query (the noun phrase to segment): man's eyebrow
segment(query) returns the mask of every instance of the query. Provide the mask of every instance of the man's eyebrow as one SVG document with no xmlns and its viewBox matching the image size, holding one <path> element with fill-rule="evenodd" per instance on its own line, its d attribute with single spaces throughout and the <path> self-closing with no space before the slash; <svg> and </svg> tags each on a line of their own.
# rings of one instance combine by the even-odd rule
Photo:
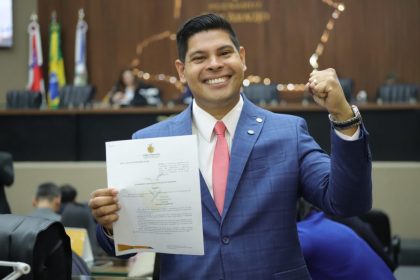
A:
<svg viewBox="0 0 420 280">
<path fill-rule="evenodd" d="M 204 54 L 207 52 L 203 50 L 197 50 L 195 51 L 194 51 L 187 55 L 188 57 L 192 57 L 193 56 L 199 54 L 199 55 Z M 225 44 L 227 45 L 223 45 L 217 48 L 217 52 L 218 51 L 226 49 L 234 49 L 235 47 L 229 44 Z"/>
<path fill-rule="evenodd" d="M 220 47 L 219 46 L 218 50 L 229 49 L 234 49 L 234 46 L 230 45 L 225 45 Z"/>
<path fill-rule="evenodd" d="M 194 51 L 189 54 L 188 53 L 188 57 L 191 57 L 198 54 L 200 55 L 205 53 L 205 52 L 201 50 L 196 50 L 198 51 Z"/>
</svg>

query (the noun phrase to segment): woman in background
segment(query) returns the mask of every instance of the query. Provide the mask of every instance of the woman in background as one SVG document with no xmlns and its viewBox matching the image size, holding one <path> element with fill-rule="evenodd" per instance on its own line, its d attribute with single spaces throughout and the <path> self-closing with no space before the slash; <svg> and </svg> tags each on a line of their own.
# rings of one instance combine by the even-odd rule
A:
<svg viewBox="0 0 420 280">
<path fill-rule="evenodd" d="M 111 105 L 121 106 L 120 107 L 133 105 L 132 103 L 139 88 L 140 83 L 139 83 L 137 78 L 130 69 L 126 68 L 121 71 L 119 78 L 116 84 L 111 91 L 109 95 L 109 101 Z M 146 101 L 143 97 L 143 100 L 137 100 L 141 103 L 137 105 L 147 105 Z"/>
<path fill-rule="evenodd" d="M 133 73 L 131 69 L 127 68 L 120 73 L 119 78 L 116 84 L 108 95 L 110 104 L 118 107 L 137 106 L 147 106 L 145 105 L 158 106 L 161 102 L 160 97 L 160 93 L 159 89 L 149 85 L 143 83 L 138 80 L 137 76 Z"/>
</svg>

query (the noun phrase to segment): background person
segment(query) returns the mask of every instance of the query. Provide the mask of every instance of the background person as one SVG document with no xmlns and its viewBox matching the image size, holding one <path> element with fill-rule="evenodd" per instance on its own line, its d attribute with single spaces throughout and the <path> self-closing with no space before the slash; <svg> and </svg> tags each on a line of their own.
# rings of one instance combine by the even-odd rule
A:
<svg viewBox="0 0 420 280">
<path fill-rule="evenodd" d="M 120 107 L 135 106 L 157 106 L 161 104 L 160 93 L 159 89 L 146 84 L 139 81 L 139 80 L 132 70 L 128 68 L 121 70 L 119 78 L 116 84 L 108 95 L 110 104 L 116 106 Z"/>
<path fill-rule="evenodd" d="M 68 203 L 72 203 L 76 202 L 77 192 L 76 188 L 69 184 L 65 184 L 61 186 L 60 185 L 61 199 L 61 205 L 59 213 L 62 214 L 63 211 L 65 207 Z"/>
<path fill-rule="evenodd" d="M 385 261 L 359 236 L 350 228 L 345 225 L 334 221 L 328 218 L 323 212 L 311 211 L 305 218 L 298 222 L 298 230 L 299 240 L 306 263 L 310 274 L 313 280 L 326 280 L 330 279 L 339 280 L 368 279 L 396 279 L 393 275 L 392 271 Z"/>
<path fill-rule="evenodd" d="M 116 84 L 110 93 L 109 101 L 111 105 L 122 106 L 130 106 L 133 100 L 138 89 L 138 80 L 137 78 L 130 69 L 123 69 L 120 74 Z M 139 101 L 139 103 L 144 103 L 138 105 L 145 105 L 147 104 L 145 99 Z"/>
<path fill-rule="evenodd" d="M 58 213 L 60 209 L 61 201 L 61 194 L 60 190 L 57 185 L 51 182 L 47 182 L 38 186 L 36 194 L 32 202 L 33 206 L 36 208 L 29 216 L 39 217 L 55 221 L 61 221 L 61 217 Z"/>
<path fill-rule="evenodd" d="M 95 236 L 95 232 L 96 224 L 93 217 L 91 212 L 87 204 L 77 202 L 77 192 L 76 188 L 68 184 L 66 184 L 60 187 L 62 200 L 62 204 L 61 221 L 65 227 L 71 227 L 82 228 L 86 229 L 88 234 L 90 243 L 92 247 L 93 252 L 95 256 L 102 255 L 105 253 L 103 251 L 99 246 Z"/>
</svg>

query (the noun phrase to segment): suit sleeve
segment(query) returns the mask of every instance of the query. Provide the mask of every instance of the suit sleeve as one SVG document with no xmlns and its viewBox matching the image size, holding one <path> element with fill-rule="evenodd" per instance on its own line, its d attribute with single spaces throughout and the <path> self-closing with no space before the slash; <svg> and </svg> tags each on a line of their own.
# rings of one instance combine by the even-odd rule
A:
<svg viewBox="0 0 420 280">
<path fill-rule="evenodd" d="M 96 230 L 96 236 L 99 244 L 102 248 L 108 255 L 115 256 L 115 252 L 114 241 L 110 238 L 105 235 L 105 232 L 102 226 L 98 224 Z M 119 256 L 117 257 L 123 258 L 125 259 L 135 255 L 136 254 L 126 254 L 128 255 Z"/>
<path fill-rule="evenodd" d="M 297 129 L 300 179 L 301 192 L 305 199 L 330 214 L 343 217 L 358 215 L 367 211 L 372 207 L 372 200 L 371 163 L 371 156 L 368 144 L 368 133 L 362 124 L 361 128 L 361 132 L 358 139 L 354 141 L 346 141 L 337 136 L 331 128 L 331 157 L 324 153 L 319 146 L 309 134 L 304 120 L 301 119 Z"/>
</svg>

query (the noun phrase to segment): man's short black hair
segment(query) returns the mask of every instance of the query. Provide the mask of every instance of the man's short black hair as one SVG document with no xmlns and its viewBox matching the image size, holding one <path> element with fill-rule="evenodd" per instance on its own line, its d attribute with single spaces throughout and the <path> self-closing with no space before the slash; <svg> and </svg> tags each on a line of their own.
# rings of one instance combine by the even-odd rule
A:
<svg viewBox="0 0 420 280">
<path fill-rule="evenodd" d="M 63 203 L 74 202 L 76 198 L 77 194 L 77 190 L 72 185 L 68 184 L 63 184 L 65 185 L 60 186 L 61 196 L 61 202 Z"/>
<path fill-rule="evenodd" d="M 225 19 L 219 15 L 210 13 L 198 16 L 190 19 L 181 26 L 177 33 L 177 43 L 178 53 L 179 59 L 184 63 L 188 47 L 188 41 L 190 37 L 197 33 L 204 31 L 219 29 L 226 31 L 229 35 L 232 42 L 237 50 L 239 51 L 240 46 L 239 41 L 234 30 L 229 22 Z"/>
<path fill-rule="evenodd" d="M 47 183 L 43 183 L 40 185 L 38 187 L 35 198 L 38 200 L 39 199 L 47 199 L 48 201 L 52 201 L 53 199 L 61 196 L 61 194 L 60 190 L 57 185 L 51 182 L 45 182 Z"/>
</svg>

